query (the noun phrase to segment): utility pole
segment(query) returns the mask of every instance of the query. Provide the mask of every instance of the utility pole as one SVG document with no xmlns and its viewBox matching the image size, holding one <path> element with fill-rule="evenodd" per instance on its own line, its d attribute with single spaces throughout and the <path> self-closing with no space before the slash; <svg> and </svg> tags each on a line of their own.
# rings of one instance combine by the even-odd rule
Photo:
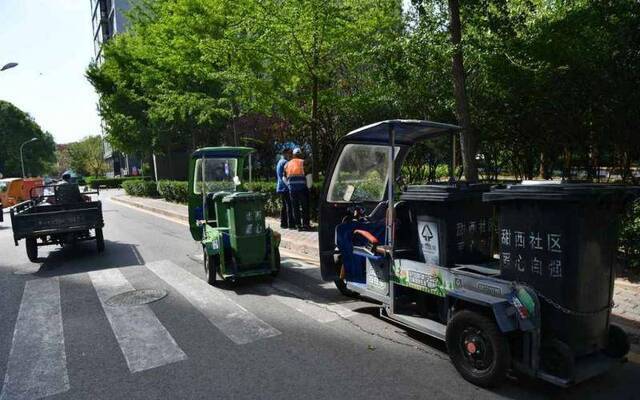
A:
<svg viewBox="0 0 640 400">
<path fill-rule="evenodd" d="M 23 180 L 25 177 L 25 172 L 23 156 L 23 147 L 27 144 L 38 140 L 39 139 L 35 137 L 21 144 L 20 149 L 20 154 L 21 164 L 22 174 Z"/>
</svg>

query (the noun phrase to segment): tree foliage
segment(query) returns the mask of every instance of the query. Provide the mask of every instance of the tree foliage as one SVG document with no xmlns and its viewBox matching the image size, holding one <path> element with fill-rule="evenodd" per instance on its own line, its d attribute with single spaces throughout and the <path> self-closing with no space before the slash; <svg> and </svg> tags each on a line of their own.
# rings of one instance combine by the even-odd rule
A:
<svg viewBox="0 0 640 400">
<path fill-rule="evenodd" d="M 416 118 L 456 123 L 452 60 L 458 51 L 464 58 L 464 87 L 468 105 L 469 127 L 474 131 L 476 152 L 465 148 L 467 160 L 478 158 L 482 178 L 493 179 L 506 175 L 521 178 L 557 175 L 571 177 L 579 173 L 596 180 L 602 166 L 629 182 L 640 159 L 639 119 L 640 97 L 640 3 L 634 0 L 599 1 L 595 0 L 467 0 L 459 2 L 461 43 L 450 38 L 450 0 L 412 0 L 408 9 L 401 0 L 159 0 L 133 10 L 131 29 L 105 45 L 103 64 L 90 66 L 87 75 L 101 96 L 100 109 L 107 125 L 107 139 L 119 149 L 129 152 L 163 152 L 175 148 L 193 148 L 200 145 L 247 144 L 260 147 L 267 166 L 276 148 L 287 142 L 296 142 L 311 150 L 316 172 L 324 169 L 339 137 L 361 125 L 388 118 Z M 420 178 L 433 178 L 436 158 L 425 153 L 430 172 L 414 174 Z M 412 157 L 415 171 L 419 173 L 420 154 Z"/>
<path fill-rule="evenodd" d="M 8 102 L 0 100 L 0 172 L 5 177 L 15 177 L 22 176 L 20 154 L 20 148 L 21 144 L 33 138 L 37 138 L 37 141 L 25 145 L 23 151 L 25 172 L 26 176 L 37 176 L 49 172 L 56 160 L 55 153 L 55 144 L 51 134 L 42 130 L 29 115 Z"/>
<path fill-rule="evenodd" d="M 90 176 L 103 176 L 107 170 L 107 166 L 104 160 L 103 144 L 102 139 L 99 135 L 86 137 L 79 141 L 69 144 L 66 148 L 70 168 L 79 174 Z"/>
</svg>

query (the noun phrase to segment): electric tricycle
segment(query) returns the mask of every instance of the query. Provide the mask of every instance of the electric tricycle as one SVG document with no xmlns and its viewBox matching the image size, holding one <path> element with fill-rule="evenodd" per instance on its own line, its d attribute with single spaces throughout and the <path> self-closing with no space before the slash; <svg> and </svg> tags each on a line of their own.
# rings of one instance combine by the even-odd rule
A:
<svg viewBox="0 0 640 400">
<path fill-rule="evenodd" d="M 462 376 L 474 384 L 485 387 L 497 386 L 511 370 L 565 387 L 603 372 L 624 360 L 630 345 L 625 331 L 610 323 L 614 276 L 616 220 L 627 198 L 627 189 L 615 186 L 556 184 L 495 187 L 457 182 L 451 177 L 448 182 L 409 186 L 400 184 L 403 162 L 411 148 L 426 139 L 445 142 L 444 149 L 453 149 L 452 141 L 459 128 L 451 125 L 415 120 L 393 120 L 380 122 L 351 131 L 339 141 L 326 175 L 327 179 L 320 199 L 319 238 L 322 278 L 334 282 L 344 294 L 378 300 L 381 317 L 445 341 L 451 361 Z"/>
<path fill-rule="evenodd" d="M 251 153 L 255 150 L 247 147 L 209 147 L 196 150 L 191 156 L 189 166 L 189 215 L 190 231 L 193 239 L 201 243 L 206 277 L 208 284 L 215 285 L 218 275 L 221 279 L 234 281 L 243 277 L 266 275 L 276 276 L 280 269 L 280 256 L 279 251 L 280 235 L 266 226 L 264 208 L 266 199 L 263 194 L 245 191 L 242 179 L 246 164 L 247 175 L 251 180 Z"/>
</svg>

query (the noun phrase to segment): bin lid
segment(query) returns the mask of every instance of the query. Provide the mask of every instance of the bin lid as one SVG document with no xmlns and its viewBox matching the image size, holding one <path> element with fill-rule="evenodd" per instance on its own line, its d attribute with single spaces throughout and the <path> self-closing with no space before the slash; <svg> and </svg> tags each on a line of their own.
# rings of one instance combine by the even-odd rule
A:
<svg viewBox="0 0 640 400">
<path fill-rule="evenodd" d="M 237 193 L 230 194 L 224 197 L 222 200 L 223 203 L 230 203 L 246 201 L 253 201 L 262 200 L 265 198 L 265 194 L 255 192 L 235 192 Z"/>
<path fill-rule="evenodd" d="M 417 201 L 454 201 L 480 197 L 485 192 L 489 191 L 491 187 L 489 184 L 468 184 L 464 182 L 459 182 L 455 183 L 418 185 L 410 185 L 400 194 L 400 200 Z"/>
<path fill-rule="evenodd" d="M 640 195 L 640 187 L 608 184 L 576 183 L 551 183 L 549 184 L 524 184 L 502 185 L 494 186 L 490 192 L 484 193 L 483 198 L 484 201 L 536 200 L 557 201 L 570 201 L 597 202 L 601 201 L 624 202 L 628 201 Z"/>
</svg>

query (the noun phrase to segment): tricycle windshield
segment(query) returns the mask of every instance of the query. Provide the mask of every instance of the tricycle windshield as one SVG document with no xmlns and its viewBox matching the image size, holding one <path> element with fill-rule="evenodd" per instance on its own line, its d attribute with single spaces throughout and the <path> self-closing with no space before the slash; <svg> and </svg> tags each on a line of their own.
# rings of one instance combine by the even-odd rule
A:
<svg viewBox="0 0 640 400">
<path fill-rule="evenodd" d="M 235 190 L 236 183 L 233 178 L 237 176 L 237 159 L 231 158 L 204 158 L 204 186 L 206 192 L 229 191 Z M 203 159 L 200 158 L 196 160 L 194 172 L 194 183 L 193 192 L 196 194 L 201 194 L 203 185 L 202 179 L 203 175 L 203 170 L 202 165 Z"/>
<path fill-rule="evenodd" d="M 327 197 L 327 202 L 379 202 L 383 200 L 389 175 L 389 167 L 390 147 L 382 145 L 362 144 L 346 144 L 341 153 L 332 176 Z"/>
</svg>

